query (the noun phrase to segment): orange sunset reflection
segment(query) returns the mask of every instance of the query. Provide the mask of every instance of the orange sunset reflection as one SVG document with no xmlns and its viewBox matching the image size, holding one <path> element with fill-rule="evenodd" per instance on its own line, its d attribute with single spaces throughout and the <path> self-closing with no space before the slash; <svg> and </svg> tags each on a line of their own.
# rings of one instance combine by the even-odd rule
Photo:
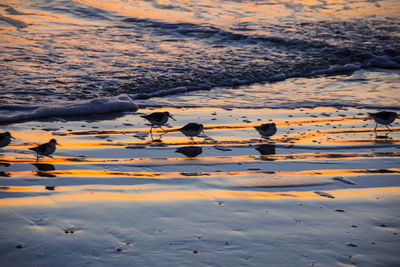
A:
<svg viewBox="0 0 400 267">
<path fill-rule="evenodd" d="M 203 199 L 212 200 L 232 199 L 233 200 L 243 199 L 254 200 L 270 200 L 288 198 L 309 200 L 307 199 L 326 199 L 311 191 L 299 192 L 301 191 L 277 192 L 243 191 L 215 190 L 205 190 L 203 191 L 169 191 L 142 193 L 97 192 L 65 193 L 52 194 L 51 196 L 36 196 L 0 199 L 0 206 L 16 206 L 33 205 L 38 206 L 43 205 L 67 203 L 67 204 L 91 202 L 118 201 L 147 201 L 164 203 L 172 201 L 190 201 Z M 337 199 L 348 199 L 346 200 L 365 198 L 372 199 L 379 195 L 396 196 L 400 195 L 400 187 L 380 187 L 376 188 L 356 189 L 349 190 L 343 189 L 326 191 Z"/>
</svg>

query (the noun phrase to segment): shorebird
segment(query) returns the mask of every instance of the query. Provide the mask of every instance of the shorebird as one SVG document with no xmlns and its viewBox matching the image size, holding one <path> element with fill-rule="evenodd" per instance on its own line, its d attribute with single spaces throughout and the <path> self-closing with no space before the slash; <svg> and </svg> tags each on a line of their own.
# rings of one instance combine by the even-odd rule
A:
<svg viewBox="0 0 400 267">
<path fill-rule="evenodd" d="M 56 145 L 59 145 L 55 139 L 51 139 L 48 143 L 45 143 L 29 149 L 35 151 L 37 155 L 37 157 L 36 161 L 38 162 L 39 155 L 41 155 L 51 157 L 50 155 L 55 152 L 56 148 Z"/>
<path fill-rule="evenodd" d="M 177 149 L 176 149 L 175 153 L 180 153 L 186 156 L 186 157 L 193 158 L 201 154 L 202 153 L 202 149 L 201 147 L 193 146 L 188 146 L 184 147 L 181 147 Z"/>
<path fill-rule="evenodd" d="M 389 130 L 389 131 L 393 131 L 387 126 L 389 125 L 397 118 L 399 118 L 399 114 L 395 113 L 397 112 L 382 111 L 381 112 L 373 113 L 368 113 L 370 117 L 371 117 L 375 120 L 376 124 L 374 131 L 376 132 L 376 129 L 378 124 L 382 124 L 386 126 Z"/>
<path fill-rule="evenodd" d="M 203 124 L 193 123 L 188 123 L 183 127 L 177 130 L 181 131 L 185 136 L 186 136 L 192 140 L 194 136 L 198 136 L 201 132 L 205 132 L 203 130 L 204 127 Z"/>
<path fill-rule="evenodd" d="M 269 137 L 274 135 L 277 131 L 277 129 L 275 123 L 267 123 L 265 124 L 261 124 L 260 126 L 256 126 L 254 127 L 262 137 L 261 139 L 262 141 L 262 138 L 268 139 Z"/>
<path fill-rule="evenodd" d="M 174 120 L 176 120 L 170 115 L 171 114 L 167 111 L 163 112 L 156 112 L 146 115 L 144 115 L 140 116 L 148 120 L 151 124 L 150 132 L 152 135 L 152 129 L 154 126 L 158 126 L 159 127 L 165 132 L 168 132 L 161 127 L 161 126 L 167 123 L 168 119 L 170 118 Z"/>
<path fill-rule="evenodd" d="M 6 146 L 10 143 L 11 139 L 15 139 L 14 136 L 13 138 L 9 132 L 4 132 L 6 133 L 0 133 L 0 147 L 4 147 Z"/>
</svg>

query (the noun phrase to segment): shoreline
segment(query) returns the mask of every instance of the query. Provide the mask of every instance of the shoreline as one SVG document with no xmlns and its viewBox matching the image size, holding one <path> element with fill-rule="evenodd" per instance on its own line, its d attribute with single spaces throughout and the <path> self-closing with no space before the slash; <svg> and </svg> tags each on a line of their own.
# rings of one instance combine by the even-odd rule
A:
<svg viewBox="0 0 400 267">
<path fill-rule="evenodd" d="M 0 125 L 7 125 L 38 120 L 87 120 L 87 116 L 100 120 L 110 117 L 119 117 L 131 112 L 142 110 L 165 108 L 178 109 L 183 107 L 192 109 L 205 107 L 218 109 L 247 111 L 253 109 L 257 110 L 269 108 L 273 110 L 289 110 L 323 108 L 350 109 L 354 108 L 376 110 L 383 109 L 396 111 L 400 109 L 399 99 L 390 96 L 397 94 L 400 70 L 372 69 L 368 70 L 362 69 L 349 74 L 339 74 L 330 76 L 320 75 L 311 79 L 306 77 L 290 78 L 283 81 L 275 82 L 252 83 L 248 85 L 215 87 L 211 89 L 194 91 L 180 90 L 172 90 L 170 95 L 160 92 L 160 96 L 154 95 L 147 99 L 135 98 L 133 94 L 121 94 L 116 96 L 100 97 L 90 99 L 71 101 L 39 101 L 40 104 L 12 104 L 0 105 L 2 112 L 0 116 Z M 319 95 L 319 99 L 310 98 L 310 95 Z M 382 79 L 386 81 L 384 87 L 381 83 Z M 341 99 L 336 97 L 340 91 Z"/>
</svg>

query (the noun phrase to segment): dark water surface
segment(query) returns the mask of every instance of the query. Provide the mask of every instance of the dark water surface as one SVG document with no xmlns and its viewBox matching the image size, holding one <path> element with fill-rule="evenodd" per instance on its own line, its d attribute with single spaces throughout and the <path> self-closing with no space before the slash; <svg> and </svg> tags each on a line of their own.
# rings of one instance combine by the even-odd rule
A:
<svg viewBox="0 0 400 267">
<path fill-rule="evenodd" d="M 314 77 L 326 74 L 348 73 L 363 68 L 379 67 L 389 69 L 398 69 L 400 65 L 399 5 L 397 1 L 347 1 L 339 4 L 334 1 L 303 1 L 295 4 L 287 0 L 271 1 L 94 1 L 85 0 L 65 1 L 29 1 L 13 0 L 0 4 L 0 96 L 3 101 L 0 106 L 4 113 L 62 102 L 98 98 L 128 94 L 135 99 L 176 92 L 225 86 L 249 85 L 259 82 L 277 81 L 292 77 Z M 319 102 L 325 102 L 324 98 L 314 95 Z M 298 92 L 287 90 L 289 95 Z"/>
</svg>

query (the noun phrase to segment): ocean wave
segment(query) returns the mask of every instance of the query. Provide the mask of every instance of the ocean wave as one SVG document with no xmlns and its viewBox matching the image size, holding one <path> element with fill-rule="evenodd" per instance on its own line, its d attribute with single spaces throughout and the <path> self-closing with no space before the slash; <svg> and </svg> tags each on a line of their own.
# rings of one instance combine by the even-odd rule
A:
<svg viewBox="0 0 400 267">
<path fill-rule="evenodd" d="M 294 77 L 317 77 L 326 75 L 347 74 L 363 69 L 385 68 L 386 69 L 400 69 L 400 39 L 397 33 L 400 27 L 400 19 L 392 16 L 391 3 L 382 0 L 382 8 L 371 10 L 359 3 L 337 4 L 333 9 L 328 3 L 310 7 L 306 2 L 293 5 L 287 0 L 276 1 L 273 8 L 283 12 L 264 14 L 270 4 L 237 1 L 222 3 L 220 7 L 176 0 L 173 4 L 163 5 L 155 1 L 74 1 L 23 1 L 0 5 L 0 20 L 8 22 L 0 25 L 4 41 L 0 45 L 0 97 L 4 103 L 15 104 L 15 109 L 37 103 L 67 102 L 112 97 L 126 94 L 136 99 L 143 99 L 198 90 L 207 90 L 220 87 L 237 87 L 259 83 L 283 81 Z M 378 12 L 380 16 L 352 15 L 361 9 L 370 12 Z M 315 102 L 322 103 L 327 100 L 314 95 Z M 317 19 L 310 19 L 317 11 L 323 11 Z M 342 13 L 340 17 L 334 16 L 339 8 Z M 231 16 L 220 16 L 225 13 Z"/>
<path fill-rule="evenodd" d="M 362 20 L 329 22 L 325 21 L 319 21 L 286 25 L 271 24 L 269 34 L 258 31 L 241 31 L 217 27 L 216 25 L 167 22 L 150 19 L 126 18 L 122 20 L 126 27 L 136 30 L 143 28 L 149 29 L 153 38 L 159 39 L 161 43 L 169 43 L 182 47 L 180 51 L 171 50 L 171 56 L 161 55 L 166 61 L 156 63 L 156 75 L 132 76 L 125 82 L 113 88 L 114 92 L 118 92 L 146 96 L 161 95 L 168 91 L 173 92 L 178 89 L 202 87 L 235 86 L 270 81 L 280 81 L 288 78 L 299 77 L 314 77 L 320 75 L 331 75 L 343 73 L 350 73 L 361 68 L 377 68 L 396 69 L 400 67 L 399 39 L 390 31 L 399 26 L 399 21 L 385 20 Z M 197 43 L 205 48 L 187 49 L 183 42 L 191 44 Z M 144 66 L 144 73 L 154 72 Z M 371 27 L 378 24 L 386 26 L 378 27 Z"/>
<path fill-rule="evenodd" d="M 27 120 L 30 120 L 42 118 L 53 117 L 74 116 L 87 115 L 100 114 L 128 110 L 132 110 L 136 111 L 138 108 L 137 104 L 127 95 L 121 95 L 116 97 L 100 98 L 84 101 L 74 101 L 73 103 L 63 102 L 41 105 L 1 105 L 0 108 L 1 112 L 0 117 L 0 122 L 1 124 Z"/>
<path fill-rule="evenodd" d="M 28 24 L 23 21 L 17 20 L 9 17 L 3 16 L 0 13 L 0 21 L 6 22 L 7 23 L 12 26 L 13 26 L 18 29 L 20 29 L 28 27 Z"/>
</svg>

